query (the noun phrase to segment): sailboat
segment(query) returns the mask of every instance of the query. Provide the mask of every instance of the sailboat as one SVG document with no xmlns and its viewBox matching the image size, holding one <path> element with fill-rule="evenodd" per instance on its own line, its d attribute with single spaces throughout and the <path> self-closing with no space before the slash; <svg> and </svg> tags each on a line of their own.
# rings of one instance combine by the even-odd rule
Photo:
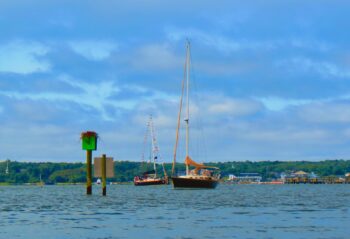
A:
<svg viewBox="0 0 350 239">
<path fill-rule="evenodd" d="M 151 114 L 147 125 L 147 129 L 144 140 L 144 150 L 142 156 L 142 162 L 144 162 L 144 152 L 146 147 L 148 135 L 149 133 L 151 137 L 151 158 L 153 165 L 153 170 L 147 171 L 142 174 L 143 175 L 135 176 L 134 179 L 134 185 L 137 186 L 158 185 L 164 184 L 168 184 L 168 177 L 165 170 L 164 166 L 164 162 L 162 165 L 164 174 L 164 177 L 160 177 L 157 173 L 157 161 L 160 156 L 159 148 L 157 142 L 154 130 L 152 115 Z"/>
<path fill-rule="evenodd" d="M 42 176 L 40 172 L 39 179 L 39 183 L 38 181 L 37 185 L 43 187 L 45 184 L 43 180 L 42 181 Z"/>
<path fill-rule="evenodd" d="M 174 188 L 215 188 L 219 182 L 220 176 L 218 172 L 219 168 L 204 165 L 204 164 L 195 162 L 189 155 L 189 127 L 190 119 L 189 96 L 190 67 L 190 44 L 187 40 L 186 49 L 185 76 L 182 82 L 182 91 L 180 101 L 180 109 L 179 109 L 177 126 L 176 135 L 176 140 L 174 150 L 174 155 L 172 169 L 172 181 Z M 185 120 L 186 128 L 186 156 L 184 161 L 186 168 L 186 175 L 175 175 L 175 170 L 177 149 L 179 136 L 180 123 L 185 85 L 186 85 L 186 116 Z M 190 171 L 190 167 L 195 168 Z"/>
</svg>

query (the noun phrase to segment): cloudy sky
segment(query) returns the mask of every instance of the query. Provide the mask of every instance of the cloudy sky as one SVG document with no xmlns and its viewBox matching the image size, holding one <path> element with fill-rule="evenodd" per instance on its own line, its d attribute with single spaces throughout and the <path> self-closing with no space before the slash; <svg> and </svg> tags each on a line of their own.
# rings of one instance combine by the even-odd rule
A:
<svg viewBox="0 0 350 239">
<path fill-rule="evenodd" d="M 350 158 L 350 3 L 346 1 L 286 1 L 275 0 L 233 1 L 168 1 L 160 0 L 138 1 L 24 1 L 0 1 L 0 158 L 21 161 L 84 162 L 85 153 L 81 150 L 80 131 L 93 130 L 100 134 L 99 148 L 93 155 L 105 153 L 119 160 L 140 161 L 148 116 L 152 113 L 163 161 L 170 162 L 172 158 L 184 60 L 186 38 L 190 39 L 192 56 L 191 87 L 191 154 L 198 162 L 242 160 L 314 160 Z M 181 143 L 179 156 L 183 157 Z"/>
</svg>

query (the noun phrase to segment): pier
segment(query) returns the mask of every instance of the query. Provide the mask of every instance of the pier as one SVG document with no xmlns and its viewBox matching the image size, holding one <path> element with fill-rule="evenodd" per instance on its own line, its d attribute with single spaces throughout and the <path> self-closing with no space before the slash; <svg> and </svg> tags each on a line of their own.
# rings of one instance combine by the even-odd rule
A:
<svg viewBox="0 0 350 239">
<path fill-rule="evenodd" d="M 285 184 L 350 184 L 350 177 L 340 178 L 341 177 L 331 176 L 326 176 L 328 177 L 309 178 L 297 178 L 299 177 L 291 178 L 286 178 L 284 181 Z"/>
</svg>

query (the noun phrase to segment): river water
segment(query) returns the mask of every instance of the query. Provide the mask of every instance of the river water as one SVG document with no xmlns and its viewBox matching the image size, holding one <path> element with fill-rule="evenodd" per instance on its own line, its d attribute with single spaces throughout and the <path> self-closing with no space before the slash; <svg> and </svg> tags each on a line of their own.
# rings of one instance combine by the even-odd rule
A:
<svg viewBox="0 0 350 239">
<path fill-rule="evenodd" d="M 84 185 L 68 186 L 0 186 L 0 238 L 52 239 L 71 238 L 111 239 L 116 238 L 250 238 L 254 239 L 271 238 L 280 238 L 287 239 L 291 238 L 306 239 L 337 238 L 341 239 L 350 238 L 350 184 L 347 185 L 220 185 L 214 190 L 175 190 L 170 186 L 159 186 L 137 187 L 130 185 L 110 185 L 107 189 L 107 197 L 101 197 L 101 187 L 93 185 L 93 196 L 85 196 L 85 189 Z"/>
</svg>

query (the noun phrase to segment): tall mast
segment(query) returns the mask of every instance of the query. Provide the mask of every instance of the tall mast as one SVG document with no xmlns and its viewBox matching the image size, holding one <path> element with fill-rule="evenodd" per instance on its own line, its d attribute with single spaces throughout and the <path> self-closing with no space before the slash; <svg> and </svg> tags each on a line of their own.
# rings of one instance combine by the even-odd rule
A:
<svg viewBox="0 0 350 239">
<path fill-rule="evenodd" d="M 151 134 L 152 146 L 152 153 L 153 163 L 154 173 L 154 177 L 157 177 L 157 172 L 156 161 L 159 152 L 157 143 L 156 136 L 154 132 L 154 127 L 152 117 L 152 115 L 150 115 L 149 123 L 150 127 Z"/>
<path fill-rule="evenodd" d="M 150 121 L 147 121 L 146 129 L 144 137 L 143 146 L 143 148 L 141 158 L 141 170 L 146 171 L 148 170 L 148 165 L 146 157 L 149 155 L 146 155 L 145 157 L 145 153 L 148 152 L 149 148 L 147 147 L 149 146 L 148 143 L 149 125 Z"/>
<path fill-rule="evenodd" d="M 154 128 L 152 119 L 152 115 L 150 115 L 150 120 L 149 120 L 151 135 L 152 151 L 152 156 L 154 169 L 155 173 L 155 177 L 157 177 L 156 164 L 156 155 L 157 151 L 156 142 L 154 131 Z"/>
<path fill-rule="evenodd" d="M 185 119 L 186 125 L 186 159 L 189 155 L 189 89 L 190 71 L 190 43 L 188 40 L 187 42 L 186 49 L 187 47 L 186 56 L 186 91 L 187 109 L 187 114 Z M 189 173 L 189 167 L 186 163 L 186 175 L 190 174 Z"/>
<path fill-rule="evenodd" d="M 5 173 L 8 174 L 9 174 L 9 160 L 7 160 L 7 165 Z"/>
<path fill-rule="evenodd" d="M 145 152 L 147 147 L 148 135 L 149 131 L 148 133 L 149 129 L 149 122 L 147 122 L 145 136 L 144 134 L 143 148 L 142 154 L 141 156 L 141 160 L 143 164 L 145 161 Z"/>
</svg>

